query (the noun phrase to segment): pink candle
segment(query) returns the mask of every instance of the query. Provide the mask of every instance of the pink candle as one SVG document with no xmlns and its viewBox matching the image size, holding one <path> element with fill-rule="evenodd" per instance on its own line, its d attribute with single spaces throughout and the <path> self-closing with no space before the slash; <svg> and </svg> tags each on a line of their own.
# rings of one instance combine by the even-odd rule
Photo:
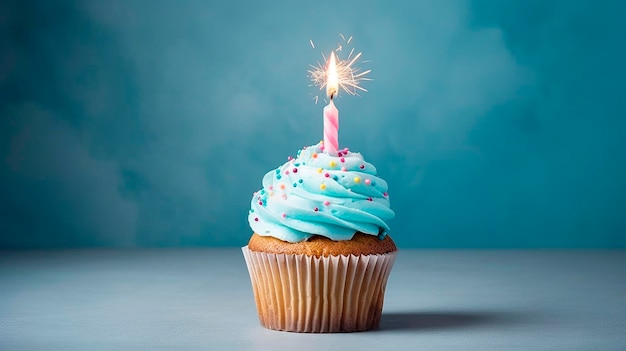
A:
<svg viewBox="0 0 626 351">
<path fill-rule="evenodd" d="M 324 136 L 324 148 L 327 153 L 336 157 L 339 147 L 338 142 L 338 111 L 333 102 L 333 98 L 338 94 L 338 79 L 336 69 L 336 61 L 334 52 L 331 52 L 328 64 L 327 72 L 326 91 L 330 101 L 323 111 L 324 120 L 324 128 L 323 132 Z"/>
<path fill-rule="evenodd" d="M 338 111 L 333 102 L 332 97 L 328 105 L 324 107 L 323 111 L 324 119 L 324 150 L 329 154 L 336 157 L 338 150 Z"/>
</svg>

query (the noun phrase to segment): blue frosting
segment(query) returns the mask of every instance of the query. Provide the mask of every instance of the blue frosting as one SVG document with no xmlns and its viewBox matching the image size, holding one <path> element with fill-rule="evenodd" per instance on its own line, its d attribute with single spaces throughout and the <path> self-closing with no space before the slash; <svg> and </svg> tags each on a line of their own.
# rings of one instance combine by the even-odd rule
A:
<svg viewBox="0 0 626 351">
<path fill-rule="evenodd" d="M 394 213 L 389 207 L 387 182 L 377 176 L 376 168 L 372 164 L 365 162 L 361 154 L 344 149 L 337 157 L 324 152 L 321 143 L 300 150 L 296 158 L 290 160 L 280 167 L 267 173 L 263 179 L 263 188 L 254 194 L 248 218 L 251 227 L 257 235 L 274 237 L 284 241 L 293 242 L 304 241 L 316 234 L 335 240 L 350 240 L 356 232 L 383 237 L 389 229 L 385 221 L 394 217 Z"/>
</svg>

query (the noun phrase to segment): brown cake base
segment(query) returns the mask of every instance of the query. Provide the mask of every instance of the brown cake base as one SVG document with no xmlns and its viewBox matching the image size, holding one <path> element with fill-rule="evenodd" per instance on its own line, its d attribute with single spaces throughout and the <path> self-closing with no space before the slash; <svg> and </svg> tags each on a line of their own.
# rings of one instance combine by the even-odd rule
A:
<svg viewBox="0 0 626 351">
<path fill-rule="evenodd" d="M 375 236 L 357 233 L 352 240 L 334 241 L 321 236 L 315 236 L 304 242 L 296 243 L 288 243 L 272 237 L 266 237 L 254 234 L 250 240 L 249 245 L 242 248 L 249 271 L 260 322 L 263 327 L 274 330 L 314 333 L 367 331 L 378 328 L 382 312 L 386 284 L 397 253 L 396 245 L 388 235 L 382 240 Z"/>
<path fill-rule="evenodd" d="M 359 233 L 356 233 L 351 240 L 338 241 L 334 241 L 323 236 L 315 235 L 306 241 L 295 243 L 291 243 L 269 236 L 262 236 L 255 233 L 252 236 L 248 244 L 248 248 L 252 251 L 279 254 L 303 254 L 309 256 L 321 257 L 334 256 L 383 254 L 396 251 L 397 247 L 389 235 L 387 235 L 381 240 L 376 236 Z"/>
</svg>

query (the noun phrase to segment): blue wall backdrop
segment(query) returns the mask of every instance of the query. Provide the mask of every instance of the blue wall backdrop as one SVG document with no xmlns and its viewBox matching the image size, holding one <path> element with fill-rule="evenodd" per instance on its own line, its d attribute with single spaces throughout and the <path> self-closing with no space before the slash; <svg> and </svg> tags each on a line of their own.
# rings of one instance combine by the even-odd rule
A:
<svg viewBox="0 0 626 351">
<path fill-rule="evenodd" d="M 340 96 L 337 103 L 341 113 L 340 143 L 362 153 L 389 183 L 392 206 L 396 213 L 391 233 L 401 247 L 566 247 L 626 247 L 626 72 L 625 1 L 520 0 L 516 1 L 335 1 L 306 3 L 294 1 L 2 1 L 0 7 L 0 247 L 151 246 L 243 246 L 251 234 L 246 218 L 252 192 L 259 188 L 264 173 L 280 164 L 301 147 L 322 139 L 322 104 L 315 104 L 305 71 L 340 42 L 339 33 L 354 35 L 353 45 L 361 51 L 373 78 L 362 97 Z"/>
</svg>

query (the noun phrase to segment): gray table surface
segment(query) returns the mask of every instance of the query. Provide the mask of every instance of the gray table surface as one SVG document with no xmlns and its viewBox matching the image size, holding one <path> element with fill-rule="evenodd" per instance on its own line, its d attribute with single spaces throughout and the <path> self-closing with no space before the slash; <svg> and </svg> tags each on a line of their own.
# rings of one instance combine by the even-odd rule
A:
<svg viewBox="0 0 626 351">
<path fill-rule="evenodd" d="M 403 349 L 448 350 L 626 350 L 626 251 L 489 251 L 401 250 L 389 280 L 381 326 L 378 331 L 346 334 L 298 334 L 266 330 L 259 326 L 247 271 L 240 249 L 86 250 L 0 252 L 0 350 L 230 350 L 234 349 L 279 350 L 294 348 L 301 350 Z"/>
</svg>

